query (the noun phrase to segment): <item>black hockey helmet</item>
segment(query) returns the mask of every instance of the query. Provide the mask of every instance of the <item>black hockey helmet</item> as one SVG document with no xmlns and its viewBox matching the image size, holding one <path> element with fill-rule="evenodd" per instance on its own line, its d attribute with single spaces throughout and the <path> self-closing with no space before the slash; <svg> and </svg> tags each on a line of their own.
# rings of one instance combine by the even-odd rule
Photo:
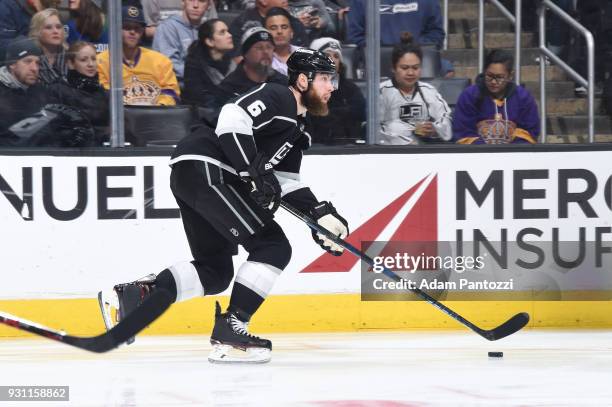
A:
<svg viewBox="0 0 612 407">
<path fill-rule="evenodd" d="M 308 48 L 299 48 L 291 54 L 287 61 L 287 65 L 289 77 L 289 85 L 293 86 L 296 82 L 299 74 L 302 73 L 307 76 L 309 83 L 315 78 L 316 73 L 325 73 L 333 75 L 336 75 L 336 68 L 335 64 L 327 55 L 322 52 L 313 50 Z"/>
</svg>

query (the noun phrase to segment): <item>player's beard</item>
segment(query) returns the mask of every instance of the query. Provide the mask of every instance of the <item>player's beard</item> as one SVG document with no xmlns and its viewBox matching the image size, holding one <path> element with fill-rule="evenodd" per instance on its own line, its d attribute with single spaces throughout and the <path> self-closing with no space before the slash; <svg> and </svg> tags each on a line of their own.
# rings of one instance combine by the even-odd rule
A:
<svg viewBox="0 0 612 407">
<path fill-rule="evenodd" d="M 304 105 L 307 109 L 309 114 L 316 116 L 327 116 L 329 113 L 329 108 L 327 102 L 323 101 L 321 97 L 315 92 L 313 87 L 310 87 L 306 92 L 302 93 L 302 101 Z"/>
</svg>

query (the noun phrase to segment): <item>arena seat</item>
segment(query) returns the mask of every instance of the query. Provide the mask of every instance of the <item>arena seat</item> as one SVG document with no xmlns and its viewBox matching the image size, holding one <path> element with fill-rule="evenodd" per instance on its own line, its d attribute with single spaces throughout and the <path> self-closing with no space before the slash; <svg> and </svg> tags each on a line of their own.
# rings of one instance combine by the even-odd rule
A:
<svg viewBox="0 0 612 407">
<path fill-rule="evenodd" d="M 180 140 L 189 134 L 194 118 L 193 110 L 191 106 L 125 106 L 125 135 L 126 141 L 130 142 L 133 146 L 162 145 L 174 145 Z"/>
<path fill-rule="evenodd" d="M 452 109 L 457 103 L 460 95 L 466 87 L 470 86 L 470 79 L 466 78 L 437 78 L 429 82 L 437 89 L 440 94 L 449 105 Z"/>
<path fill-rule="evenodd" d="M 343 60 L 343 64 L 345 68 L 345 75 L 347 79 L 356 79 L 356 71 L 355 73 L 356 66 L 355 66 L 357 55 L 358 50 L 357 45 L 353 44 L 342 44 L 342 49 L 341 49 Z"/>
<path fill-rule="evenodd" d="M 225 22 L 228 26 L 229 27 L 234 19 L 238 16 L 244 11 L 242 10 L 223 10 L 225 11 L 217 10 L 218 18 Z M 240 40 L 239 38 L 238 41 Z"/>
</svg>

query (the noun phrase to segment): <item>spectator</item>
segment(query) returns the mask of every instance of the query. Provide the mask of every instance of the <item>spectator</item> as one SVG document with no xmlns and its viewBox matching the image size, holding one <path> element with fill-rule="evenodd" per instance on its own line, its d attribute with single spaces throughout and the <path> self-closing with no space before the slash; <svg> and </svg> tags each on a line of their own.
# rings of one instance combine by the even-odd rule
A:
<svg viewBox="0 0 612 407">
<path fill-rule="evenodd" d="M 174 15 L 180 16 L 183 12 L 182 0 L 145 0 L 143 3 L 143 14 L 147 25 L 145 33 L 146 38 L 152 40 L 154 37 L 157 28 L 161 22 Z M 214 18 L 218 18 L 215 1 L 209 0 L 209 5 L 202 19 L 202 22 L 207 21 Z"/>
<path fill-rule="evenodd" d="M 174 105 L 178 103 L 180 92 L 177 80 L 173 70 L 172 63 L 166 56 L 155 51 L 140 47 L 139 44 L 144 34 L 145 22 L 140 9 L 133 6 L 122 6 L 122 13 L 123 71 L 124 105 Z M 98 70 L 101 84 L 108 90 L 110 86 L 110 76 L 109 51 L 104 51 L 98 58 Z"/>
<path fill-rule="evenodd" d="M 0 61 L 4 60 L 6 49 L 15 38 L 28 35 L 30 22 L 32 15 L 39 11 L 43 10 L 45 7 L 40 0 L 0 0 Z"/>
<path fill-rule="evenodd" d="M 288 10 L 288 5 L 287 0 L 257 0 L 254 8 L 247 8 L 244 12 L 234 19 L 230 25 L 230 31 L 234 39 L 234 52 L 232 56 L 236 58 L 236 62 L 240 62 L 239 50 L 239 46 L 238 42 L 247 30 L 254 27 L 265 27 L 265 17 L 270 9 L 274 7 L 280 7 Z M 295 18 L 291 16 L 291 25 L 294 32 L 293 44 L 299 46 L 307 46 L 310 42 L 305 27 Z"/>
<path fill-rule="evenodd" d="M 219 96 L 217 99 L 217 106 L 221 106 L 227 102 L 231 98 L 241 94 L 256 86 L 265 82 L 279 83 L 287 86 L 288 81 L 287 77 L 279 73 L 272 68 L 272 61 L 274 49 L 274 43 L 271 35 L 268 31 L 261 27 L 253 27 L 245 32 L 242 39 L 242 44 L 241 48 L 243 60 L 234 71 L 223 80 L 219 87 Z"/>
<path fill-rule="evenodd" d="M 65 80 L 67 73 L 67 67 L 65 61 L 65 48 L 66 48 L 64 27 L 60 20 L 59 12 L 55 9 L 49 8 L 36 13 L 31 19 L 29 35 L 37 44 L 41 49 L 43 53 L 40 59 L 39 74 L 39 79 L 42 85 L 46 86 L 58 81 Z"/>
<path fill-rule="evenodd" d="M 67 53 L 67 61 L 68 71 L 66 80 L 51 85 L 48 89 L 49 98 L 55 102 L 76 108 L 87 117 L 93 126 L 100 127 L 108 126 L 109 116 L 108 97 L 106 92 L 99 82 L 96 48 L 92 43 L 77 41 L 70 46 Z M 101 136 L 96 144 L 101 144 Z"/>
<path fill-rule="evenodd" d="M 287 67 L 286 62 L 289 57 L 298 47 L 291 44 L 293 37 L 293 31 L 290 22 L 291 17 L 288 11 L 282 8 L 276 7 L 269 10 L 265 19 L 265 28 L 272 34 L 275 46 L 272 64 L 272 68 L 284 75 L 287 76 Z"/>
<path fill-rule="evenodd" d="M 603 90 L 603 86 L 606 76 L 606 68 L 610 65 L 606 61 L 612 53 L 612 49 L 610 45 L 610 38 L 604 34 L 610 29 L 609 25 L 610 21 L 605 21 L 607 13 L 611 13 L 610 6 L 610 2 L 606 0 L 582 0 L 577 3 L 578 21 L 593 34 L 595 46 L 595 75 L 596 87 L 595 92 L 598 96 L 602 94 Z M 580 75 L 586 79 L 588 78 L 587 48 L 585 40 L 579 35 L 573 48 L 574 52 L 572 64 Z M 587 94 L 587 88 L 578 83 L 575 85 L 575 94 L 579 97 L 585 97 Z"/>
<path fill-rule="evenodd" d="M 333 144 L 352 142 L 363 137 L 362 123 L 366 120 L 366 101 L 359 88 L 351 80 L 346 78 L 340 44 L 338 40 L 328 37 L 323 37 L 312 42 L 309 48 L 323 52 L 334 61 L 339 78 L 338 87 L 332 94 L 328 103 L 329 109 L 329 116 L 311 116 L 312 132 L 312 141 L 316 143 Z"/>
<path fill-rule="evenodd" d="M 174 15 L 165 20 L 158 26 L 153 42 L 153 49 L 167 56 L 172 62 L 177 79 L 182 85 L 184 74 L 184 66 L 188 48 L 198 37 L 198 29 L 211 0 L 182 0 L 183 10 L 180 16 Z"/>
<path fill-rule="evenodd" d="M 38 83 L 39 75 L 39 61 L 43 51 L 30 39 L 19 37 L 7 47 L 4 67 L 0 67 L 0 145 L 7 146 L 20 144 L 19 133 L 14 131 L 13 125 L 38 112 L 46 103 L 45 89 Z"/>
<path fill-rule="evenodd" d="M 484 72 L 476 78 L 476 84 L 465 89 L 460 96 L 454 112 L 453 131 L 453 140 L 460 144 L 493 144 L 526 143 L 535 144 L 540 132 L 540 122 L 537 105 L 533 97 L 524 87 L 516 85 L 513 81 L 513 71 L 514 61 L 513 57 L 509 52 L 502 50 L 493 50 L 486 56 Z"/>
<path fill-rule="evenodd" d="M 102 9 L 102 0 L 68 0 L 68 7 L 70 11 L 70 19 L 67 23 L 68 34 L 67 39 L 68 45 L 78 41 L 85 41 L 94 44 L 98 53 L 100 53 L 108 49 L 109 36 L 108 35 L 108 29 L 105 16 Z"/>
<path fill-rule="evenodd" d="M 378 144 L 398 145 L 409 144 L 418 144 L 435 141 L 450 141 L 452 136 L 451 111 L 446 102 L 432 85 L 419 81 L 421 72 L 422 51 L 419 46 L 413 44 L 411 36 L 407 32 L 399 44 L 395 46 L 391 55 L 393 78 L 385 81 L 380 86 L 380 109 L 381 131 Z"/>
<path fill-rule="evenodd" d="M 441 49 L 445 36 L 440 7 L 438 0 L 418 0 L 408 4 L 399 0 L 391 0 L 380 6 L 381 26 L 381 46 L 392 46 L 396 45 L 405 32 L 410 32 L 415 44 L 428 45 L 432 44 Z M 361 0 L 350 0 L 351 6 L 348 16 L 347 43 L 356 44 L 360 47 L 365 47 L 365 2 Z M 454 65 L 448 60 L 442 57 L 440 76 L 449 78 L 455 75 Z"/>
<path fill-rule="evenodd" d="M 88 146 L 93 138 L 93 130 L 88 120 L 76 110 L 60 104 L 45 104 L 49 101 L 44 88 L 38 83 L 39 67 L 39 58 L 43 55 L 40 49 L 31 39 L 26 38 L 17 40 L 8 47 L 6 66 L 0 69 L 0 145 L 17 146 L 74 147 Z"/>
<path fill-rule="evenodd" d="M 323 0 L 288 0 L 289 4 L 289 10 L 293 16 L 297 18 L 302 24 L 305 27 L 310 39 L 313 40 L 324 35 L 336 35 L 336 27 L 327 9 Z"/>
<path fill-rule="evenodd" d="M 407 31 L 411 33 L 415 42 L 422 45 L 429 44 L 435 44 L 438 48 L 442 47 L 445 36 L 439 0 L 414 0 L 409 3 L 403 0 L 387 0 L 384 5 L 380 5 L 381 29 L 381 45 L 390 46 L 396 45 L 403 32 Z M 365 35 L 366 27 L 365 0 L 351 0 L 348 16 L 348 23 L 347 42 L 363 47 L 366 45 Z"/>
<path fill-rule="evenodd" d="M 218 93 L 217 87 L 226 76 L 233 71 L 236 67 L 229 54 L 233 47 L 232 36 L 225 22 L 219 19 L 212 19 L 203 23 L 198 30 L 198 39 L 189 48 L 185 64 L 185 82 L 183 98 L 183 102 L 204 107 L 215 107 L 215 98 Z"/>
<path fill-rule="evenodd" d="M 555 14 L 551 13 L 549 15 L 549 22 L 547 25 L 547 33 L 548 43 L 547 45 L 552 52 L 559 56 L 563 55 L 565 50 L 565 45 L 570 43 L 570 36 L 571 30 L 568 30 L 567 23 Z M 575 14 L 574 5 L 574 0 L 553 0 L 553 2 L 563 10 L 571 15 Z M 534 15 L 537 15 L 537 10 L 534 10 Z"/>
</svg>

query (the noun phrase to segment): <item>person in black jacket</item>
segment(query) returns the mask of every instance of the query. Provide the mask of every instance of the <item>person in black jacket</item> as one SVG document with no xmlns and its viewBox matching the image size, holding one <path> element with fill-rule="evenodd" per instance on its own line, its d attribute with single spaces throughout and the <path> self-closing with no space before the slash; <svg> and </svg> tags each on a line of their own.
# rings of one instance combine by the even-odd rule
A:
<svg viewBox="0 0 612 407">
<path fill-rule="evenodd" d="M 224 79 L 219 86 L 219 94 L 216 101 L 217 106 L 221 107 L 232 98 L 243 93 L 256 86 L 266 82 L 287 85 L 289 79 L 272 68 L 272 62 L 274 50 L 274 42 L 271 34 L 265 29 L 261 27 L 255 27 L 246 31 L 242 39 L 242 45 L 241 49 L 244 59 L 233 72 Z"/>
<path fill-rule="evenodd" d="M 93 131 L 89 122 L 78 110 L 62 104 L 53 103 L 39 82 L 39 65 L 42 51 L 31 39 L 23 38 L 15 41 L 7 48 L 6 57 L 6 65 L 0 68 L 0 145 L 26 147 L 34 146 L 55 147 L 79 147 L 88 145 L 93 136 Z"/>
<path fill-rule="evenodd" d="M 67 53 L 68 74 L 66 80 L 55 83 L 48 87 L 49 98 L 55 103 L 65 105 L 76 109 L 86 117 L 94 127 L 98 128 L 96 132 L 97 139 L 93 144 L 100 144 L 105 133 L 101 128 L 109 126 L 109 115 L 108 98 L 106 90 L 99 84 L 97 66 L 96 49 L 93 44 L 82 41 L 77 41 L 71 45 Z"/>
<path fill-rule="evenodd" d="M 265 27 L 265 18 L 269 10 L 274 7 L 280 7 L 289 10 L 288 0 L 255 0 L 255 8 L 247 8 L 230 23 L 230 30 L 234 39 L 235 48 L 232 54 L 236 61 L 240 63 L 240 55 L 239 42 L 245 33 L 250 29 L 257 27 Z M 293 44 L 299 46 L 307 46 L 310 41 L 306 28 L 298 19 L 292 16 L 290 21 L 294 33 Z"/>
<path fill-rule="evenodd" d="M 31 40 L 24 37 L 18 39 L 7 47 L 5 65 L 0 68 L 0 146 L 14 146 L 24 144 L 26 138 L 26 134 L 18 130 L 26 127 L 26 123 L 19 125 L 25 119 L 39 112 L 46 102 L 45 90 L 39 83 L 39 63 L 42 52 L 38 46 Z"/>
<path fill-rule="evenodd" d="M 339 82 L 338 89 L 333 92 L 329 102 L 329 115 L 311 117 L 312 142 L 331 145 L 338 144 L 353 143 L 364 138 L 362 124 L 366 119 L 366 101 L 361 91 L 353 81 L 346 78 L 344 65 L 342 63 L 341 47 L 339 41 L 330 37 L 322 37 L 312 42 L 310 48 L 323 52 L 334 61 L 338 72 Z"/>
<path fill-rule="evenodd" d="M 233 49 L 233 41 L 227 25 L 221 19 L 212 19 L 205 22 L 199 27 L 197 40 L 193 42 L 189 48 L 185 63 L 183 98 L 183 103 L 192 104 L 204 107 L 215 107 L 214 99 L 217 87 L 225 77 L 233 71 L 236 66 L 228 52 Z"/>
</svg>

